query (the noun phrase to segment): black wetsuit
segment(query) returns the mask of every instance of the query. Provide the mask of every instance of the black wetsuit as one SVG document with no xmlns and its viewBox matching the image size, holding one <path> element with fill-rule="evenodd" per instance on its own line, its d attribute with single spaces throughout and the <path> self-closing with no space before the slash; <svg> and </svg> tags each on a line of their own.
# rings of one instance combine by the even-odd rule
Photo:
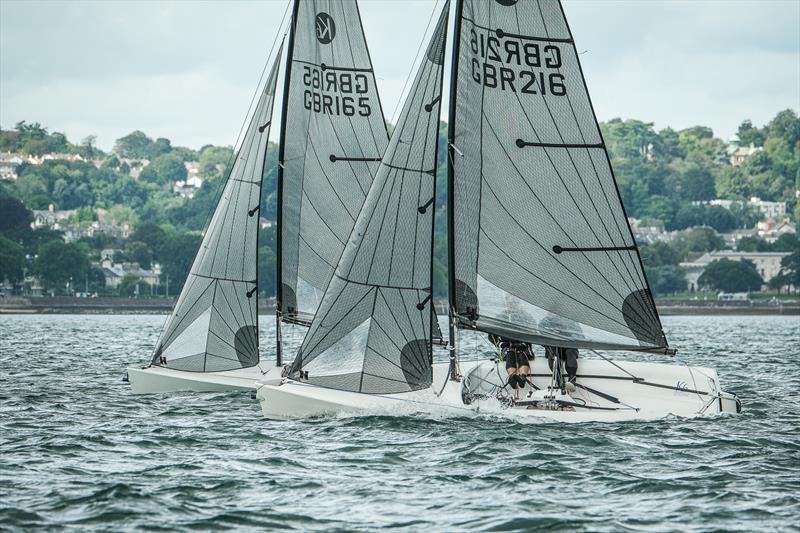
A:
<svg viewBox="0 0 800 533">
<path fill-rule="evenodd" d="M 575 381 L 577 375 L 579 351 L 574 348 L 568 348 L 549 346 L 545 346 L 547 360 L 550 369 L 553 370 L 553 364 L 554 358 L 564 362 L 564 366 L 567 374 L 567 380 L 571 382 Z"/>
<path fill-rule="evenodd" d="M 530 367 L 530 350 L 528 344 L 509 341 L 503 341 L 500 345 L 505 359 L 506 369 L 514 368 L 518 369 L 524 366 Z"/>
</svg>

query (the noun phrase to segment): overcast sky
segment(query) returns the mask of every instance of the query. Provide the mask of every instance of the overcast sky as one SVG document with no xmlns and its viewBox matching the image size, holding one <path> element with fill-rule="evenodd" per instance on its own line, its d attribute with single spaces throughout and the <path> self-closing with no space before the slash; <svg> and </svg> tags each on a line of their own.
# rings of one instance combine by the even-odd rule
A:
<svg viewBox="0 0 800 533">
<path fill-rule="evenodd" d="M 286 6 L 286 0 L 212 1 L 72 1 L 0 0 L 0 125 L 7 129 L 20 120 L 42 123 L 53 131 L 63 131 L 74 143 L 89 134 L 97 135 L 100 147 L 110 149 L 115 139 L 138 128 L 152 137 L 169 137 L 175 145 L 234 144 Z M 712 126 L 717 135 L 727 138 L 746 117 L 761 126 L 782 108 L 800 109 L 800 0 L 637 1 L 565 0 L 564 5 L 579 50 L 594 106 L 601 121 L 616 117 L 635 118 L 678 129 L 698 124 Z M 361 11 L 385 112 L 389 116 L 395 108 L 418 45 L 434 8 L 434 0 L 361 0 Z"/>
</svg>

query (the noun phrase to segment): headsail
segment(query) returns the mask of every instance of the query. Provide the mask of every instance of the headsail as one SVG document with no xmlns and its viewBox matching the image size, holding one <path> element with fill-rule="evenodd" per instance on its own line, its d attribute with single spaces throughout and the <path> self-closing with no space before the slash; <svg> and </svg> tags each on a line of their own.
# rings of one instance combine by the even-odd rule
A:
<svg viewBox="0 0 800 533">
<path fill-rule="evenodd" d="M 308 323 L 315 313 L 344 248 L 388 142 L 388 136 L 356 0 L 295 0 L 287 68 L 282 132 L 280 141 L 278 211 L 279 222 L 278 259 L 278 300 L 280 315 L 285 321 Z"/>
<path fill-rule="evenodd" d="M 186 371 L 222 371 L 254 366 L 259 362 L 258 341 L 257 289 L 257 238 L 262 179 L 282 47 L 278 52 L 268 78 L 227 179 L 224 189 L 182 291 L 159 339 L 152 363 Z"/>
<path fill-rule="evenodd" d="M 587 91 L 573 39 L 558 0 L 462 0 L 457 11 L 450 127 L 450 221 L 451 303 L 462 325 L 543 344 L 616 349 L 663 350 L 667 346 Z"/>
<path fill-rule="evenodd" d="M 343 255 L 289 375 L 326 387 L 369 393 L 403 392 L 429 387 L 432 380 L 431 328 L 436 319 L 432 298 L 432 254 L 437 138 L 448 8 L 446 4 L 416 76 L 388 147 Z"/>
</svg>

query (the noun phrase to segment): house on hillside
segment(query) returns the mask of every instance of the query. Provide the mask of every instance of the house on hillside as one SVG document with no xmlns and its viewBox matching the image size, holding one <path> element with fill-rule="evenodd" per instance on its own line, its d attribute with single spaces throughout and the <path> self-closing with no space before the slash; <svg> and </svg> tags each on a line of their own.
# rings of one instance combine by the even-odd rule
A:
<svg viewBox="0 0 800 533">
<path fill-rule="evenodd" d="M 56 210 L 53 204 L 50 203 L 47 210 L 33 210 L 33 216 L 34 218 L 31 224 L 31 229 L 37 229 L 43 227 L 47 227 L 56 230 L 62 230 L 71 216 L 75 214 L 76 210 Z"/>
<path fill-rule="evenodd" d="M 16 154 L 8 152 L 0 153 L 0 179 L 11 180 L 16 180 L 18 176 L 18 169 L 25 161 L 22 157 Z"/>
<path fill-rule="evenodd" d="M 733 144 L 729 145 L 728 151 L 730 164 L 735 167 L 740 165 L 750 156 L 764 149 L 761 147 L 755 147 L 753 143 L 750 143 L 750 145 L 746 147 Z"/>
<path fill-rule="evenodd" d="M 98 266 L 102 270 L 105 280 L 105 287 L 116 288 L 125 276 L 130 274 L 138 277 L 150 285 L 158 285 L 161 272 L 160 264 L 154 263 L 152 269 L 148 270 L 141 268 L 139 264 L 134 262 L 113 263 L 113 254 L 114 250 L 103 250 L 100 257 L 103 257 Z M 111 252 L 110 258 L 108 254 L 102 255 L 107 252 Z"/>
</svg>

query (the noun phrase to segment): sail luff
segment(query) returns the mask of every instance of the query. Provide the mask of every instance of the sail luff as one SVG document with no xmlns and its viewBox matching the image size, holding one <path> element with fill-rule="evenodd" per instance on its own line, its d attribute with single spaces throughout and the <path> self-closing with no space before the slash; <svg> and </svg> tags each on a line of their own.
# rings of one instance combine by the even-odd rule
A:
<svg viewBox="0 0 800 533">
<path fill-rule="evenodd" d="M 285 168 L 285 152 L 290 83 L 297 19 L 297 15 L 299 8 L 300 0 L 294 0 L 289 31 L 289 37 L 284 77 L 284 83 L 282 99 L 281 120 L 281 127 L 279 137 L 276 210 L 276 222 L 277 226 L 276 237 L 276 304 L 275 308 L 276 326 L 276 366 L 282 366 L 282 342 L 281 329 L 283 273 L 282 265 L 283 239 L 282 233 L 283 219 L 283 192 Z"/>
<path fill-rule="evenodd" d="M 454 231 L 455 227 L 454 208 L 454 160 L 457 154 L 455 144 L 455 122 L 457 109 L 456 100 L 461 38 L 461 21 L 463 13 L 463 0 L 455 0 L 455 10 L 451 64 L 451 71 L 449 94 L 447 162 L 447 215 L 448 255 L 448 318 L 450 361 L 450 374 L 455 377 L 455 364 L 458 358 L 458 347 L 456 341 L 456 323 L 454 315 L 456 307 L 456 278 L 454 269 L 455 257 L 455 242 Z"/>
</svg>

